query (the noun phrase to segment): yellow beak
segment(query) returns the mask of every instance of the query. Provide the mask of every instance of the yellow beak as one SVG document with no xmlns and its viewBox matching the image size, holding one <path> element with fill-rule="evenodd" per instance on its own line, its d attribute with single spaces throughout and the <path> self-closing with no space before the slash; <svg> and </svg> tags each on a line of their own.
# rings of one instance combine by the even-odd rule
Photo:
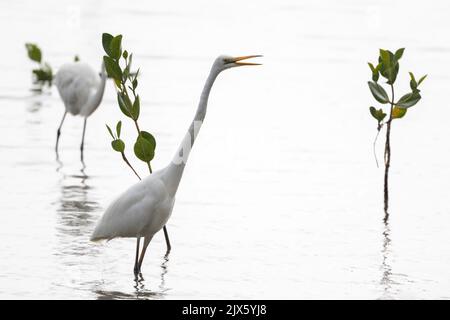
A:
<svg viewBox="0 0 450 320">
<path fill-rule="evenodd" d="M 249 65 L 261 65 L 260 63 L 242 62 L 240 62 L 240 61 L 252 58 L 261 57 L 263 56 L 261 55 L 246 55 L 248 56 L 243 56 L 235 57 L 231 59 L 230 58 L 230 62 L 232 62 L 240 66 Z"/>
</svg>

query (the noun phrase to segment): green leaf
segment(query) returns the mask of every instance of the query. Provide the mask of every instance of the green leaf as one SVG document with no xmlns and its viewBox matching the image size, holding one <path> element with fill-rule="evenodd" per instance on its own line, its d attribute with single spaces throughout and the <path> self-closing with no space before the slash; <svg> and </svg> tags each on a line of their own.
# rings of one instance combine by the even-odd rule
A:
<svg viewBox="0 0 450 320">
<path fill-rule="evenodd" d="M 394 84 L 395 81 L 399 71 L 399 64 L 400 63 L 396 62 L 394 67 L 394 71 L 392 77 L 392 78 L 389 82 L 391 83 L 389 84 Z"/>
<path fill-rule="evenodd" d="M 125 49 L 122 55 L 124 59 L 127 59 L 128 55 L 128 51 L 126 50 Z"/>
<path fill-rule="evenodd" d="M 375 82 L 370 82 L 369 80 L 368 84 L 371 92 L 375 99 L 379 102 L 383 104 L 385 104 L 389 102 L 389 98 L 386 92 L 383 88 L 382 86 Z"/>
<path fill-rule="evenodd" d="M 130 74 L 130 70 L 132 62 L 133 54 L 130 54 L 129 59 L 127 63 L 126 67 L 124 71 L 124 74 L 125 78 L 128 78 Z"/>
<path fill-rule="evenodd" d="M 112 140 L 111 145 L 112 147 L 115 151 L 123 153 L 125 148 L 125 143 L 120 139 L 118 139 L 113 141 Z"/>
<path fill-rule="evenodd" d="M 110 127 L 106 124 L 107 129 L 112 137 L 114 140 L 115 138 L 112 131 Z"/>
<path fill-rule="evenodd" d="M 380 49 L 379 63 L 381 63 L 380 72 L 382 76 L 388 80 L 387 83 L 390 84 L 394 84 L 395 81 L 399 70 L 399 65 L 396 58 L 394 54 L 388 50 L 386 50 Z"/>
<path fill-rule="evenodd" d="M 426 79 L 427 75 L 422 76 L 419 80 L 418 83 L 419 86 L 425 79 Z"/>
<path fill-rule="evenodd" d="M 140 71 L 140 69 L 139 67 L 134 76 L 134 79 L 137 79 Z"/>
<path fill-rule="evenodd" d="M 407 109 L 396 107 L 398 106 L 395 106 L 392 111 L 392 119 L 399 119 L 403 117 L 406 114 L 407 110 Z"/>
<path fill-rule="evenodd" d="M 387 68 L 391 66 L 391 56 L 389 51 L 387 50 L 380 49 L 380 55 L 381 61 L 383 64 L 385 68 Z"/>
<path fill-rule="evenodd" d="M 396 60 L 398 61 L 403 55 L 405 48 L 401 48 L 399 49 L 395 52 L 395 56 L 394 54 Z"/>
<path fill-rule="evenodd" d="M 378 68 L 373 66 L 373 64 L 369 62 L 368 64 L 372 72 L 372 80 L 375 82 L 377 82 L 379 78 L 379 73 Z"/>
<path fill-rule="evenodd" d="M 112 41 L 114 37 L 110 34 L 106 33 L 103 33 L 102 36 L 102 43 L 104 51 L 105 51 L 108 56 L 111 56 L 111 41 Z"/>
<path fill-rule="evenodd" d="M 35 44 L 30 43 L 26 43 L 25 45 L 27 50 L 28 56 L 31 60 L 36 62 L 41 63 L 42 59 L 42 54 L 40 48 Z"/>
<path fill-rule="evenodd" d="M 382 109 L 378 109 L 378 111 L 375 107 L 371 106 L 369 109 L 371 114 L 374 118 L 380 122 L 386 117 L 386 113 L 384 113 Z"/>
<path fill-rule="evenodd" d="M 413 90 L 411 91 L 416 91 L 417 89 L 418 83 L 417 83 L 415 78 L 412 72 L 409 72 L 410 78 L 411 78 L 410 83 L 410 88 Z"/>
<path fill-rule="evenodd" d="M 122 79 L 122 71 L 119 65 L 116 61 L 111 58 L 107 56 L 104 56 L 103 59 L 104 59 L 105 67 L 106 70 L 108 75 L 117 81 L 121 81 Z"/>
<path fill-rule="evenodd" d="M 132 63 L 133 59 L 133 54 L 132 52 L 129 56 L 128 62 L 128 66 L 131 68 Z"/>
<path fill-rule="evenodd" d="M 371 114 L 375 119 L 379 120 L 377 115 L 377 111 L 375 107 L 371 106 L 369 109 Z"/>
<path fill-rule="evenodd" d="M 417 92 L 412 92 L 414 93 L 409 93 L 401 97 L 397 103 L 395 105 L 400 108 L 408 108 L 414 106 L 421 98 L 420 94 Z"/>
<path fill-rule="evenodd" d="M 135 100 L 131 109 L 131 113 L 132 117 L 134 120 L 138 120 L 140 112 L 140 100 L 139 95 L 138 95 Z"/>
<path fill-rule="evenodd" d="M 117 93 L 118 103 L 120 108 L 123 113 L 128 117 L 132 118 L 130 113 L 131 107 L 131 102 L 127 96 L 119 92 Z"/>
<path fill-rule="evenodd" d="M 110 43 L 110 49 L 111 53 L 109 56 L 114 59 L 116 60 L 119 59 L 122 53 L 121 44 L 122 39 L 122 35 L 118 35 L 113 38 Z"/>
<path fill-rule="evenodd" d="M 138 137 L 134 146 L 134 152 L 137 158 L 145 162 L 150 162 L 154 157 L 154 153 L 156 145 L 156 141 L 154 137 L 149 133 L 144 131 L 141 131 L 139 136 Z"/>
<path fill-rule="evenodd" d="M 121 121 L 119 121 L 116 126 L 116 129 L 117 137 L 120 138 L 121 131 L 121 127 L 122 125 Z"/>
<path fill-rule="evenodd" d="M 372 75 L 372 79 L 375 83 L 376 82 L 379 80 L 379 73 L 377 72 Z"/>
</svg>

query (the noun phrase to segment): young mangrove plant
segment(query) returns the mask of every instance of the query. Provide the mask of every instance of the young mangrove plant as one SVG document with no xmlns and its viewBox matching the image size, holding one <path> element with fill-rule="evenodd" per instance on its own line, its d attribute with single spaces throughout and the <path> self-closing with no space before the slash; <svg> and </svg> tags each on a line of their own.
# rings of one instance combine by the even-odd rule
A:
<svg viewBox="0 0 450 320">
<path fill-rule="evenodd" d="M 42 56 L 42 52 L 40 48 L 36 44 L 30 43 L 26 43 L 25 45 L 29 58 L 34 62 L 38 63 L 39 65 L 38 67 L 32 70 L 33 80 L 33 84 L 39 86 L 33 90 L 41 91 L 44 86 L 46 85 L 51 88 L 53 77 L 53 73 L 52 69 L 48 63 L 43 61 Z"/>
<path fill-rule="evenodd" d="M 140 114 L 140 98 L 137 92 L 139 70 L 133 76 L 130 72 L 133 54 L 128 54 L 127 50 L 122 51 L 121 40 L 122 42 L 122 35 L 114 36 L 104 33 L 102 37 L 102 41 L 103 47 L 107 55 L 103 56 L 106 71 L 109 77 L 113 79 L 117 89 L 117 97 L 118 105 L 122 113 L 133 122 L 136 129 L 137 135 L 136 141 L 133 148 L 135 156 L 140 160 L 146 163 L 150 173 L 152 173 L 151 162 L 154 156 L 156 141 L 152 134 L 146 131 L 141 131 L 138 121 Z M 121 121 L 116 126 L 117 137 L 112 143 L 113 149 L 118 152 L 124 153 L 125 145 L 124 141 L 120 139 Z M 111 131 L 109 127 L 107 131 Z"/>
<path fill-rule="evenodd" d="M 102 41 L 103 48 L 106 54 L 103 58 L 106 71 L 109 77 L 113 79 L 117 90 L 117 99 L 118 105 L 122 113 L 133 122 L 137 135 L 133 148 L 134 154 L 138 159 L 146 163 L 150 174 L 152 173 L 151 162 L 155 156 L 156 141 L 154 137 L 151 133 L 142 130 L 138 122 L 140 114 L 140 97 L 137 92 L 139 69 L 134 74 L 130 71 L 133 55 L 126 50 L 122 50 L 122 35 L 115 36 L 103 32 Z M 120 120 L 116 126 L 116 135 L 107 124 L 106 126 L 109 133 L 113 139 L 111 143 L 113 150 L 120 153 L 124 162 L 140 180 L 141 179 L 139 175 L 128 160 L 125 154 L 125 142 L 120 138 L 122 123 Z M 164 227 L 164 232 L 168 251 L 170 251 L 170 244 L 166 227 Z"/>
<path fill-rule="evenodd" d="M 386 134 L 384 156 L 385 171 L 384 174 L 384 199 L 385 221 L 388 217 L 388 208 L 389 192 L 388 187 L 389 171 L 391 160 L 391 145 L 390 140 L 393 120 L 403 118 L 409 108 L 417 104 L 421 98 L 419 87 L 426 77 L 426 74 L 417 80 L 413 73 L 409 71 L 411 92 L 401 96 L 399 100 L 395 100 L 395 90 L 394 86 L 399 70 L 399 61 L 402 57 L 405 49 L 401 48 L 394 53 L 388 50 L 380 49 L 377 66 L 369 62 L 368 64 L 372 73 L 372 81 L 367 82 L 374 99 L 381 104 L 387 106 L 387 111 L 382 108 L 378 109 L 372 106 L 369 109 L 370 113 L 377 121 L 377 138 L 381 128 L 386 127 Z M 379 82 L 381 76 L 385 79 L 390 92 L 390 96 Z"/>
</svg>

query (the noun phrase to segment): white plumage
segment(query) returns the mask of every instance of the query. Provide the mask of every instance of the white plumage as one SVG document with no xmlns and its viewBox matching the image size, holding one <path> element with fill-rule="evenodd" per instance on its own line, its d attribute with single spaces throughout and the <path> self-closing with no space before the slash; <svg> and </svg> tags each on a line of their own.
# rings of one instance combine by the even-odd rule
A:
<svg viewBox="0 0 450 320">
<path fill-rule="evenodd" d="M 58 71 L 55 76 L 55 80 L 54 82 L 63 101 L 67 111 L 73 115 L 89 116 L 95 110 L 87 110 L 86 106 L 89 98 L 95 94 L 100 83 L 100 78 L 88 64 L 81 62 L 76 62 L 63 65 Z"/>
<path fill-rule="evenodd" d="M 172 212 L 175 199 L 167 190 L 163 181 L 160 177 L 163 171 L 158 171 L 132 186 L 110 204 L 103 215 L 91 237 L 92 241 L 105 239 L 109 240 L 118 237 L 142 237 L 151 236 L 161 230 L 168 220 Z"/>
<path fill-rule="evenodd" d="M 83 160 L 84 137 L 86 128 L 86 119 L 97 109 L 101 102 L 105 87 L 107 77 L 103 64 L 100 76 L 88 65 L 82 62 L 74 62 L 65 64 L 59 69 L 55 76 L 54 82 L 65 107 L 65 111 L 57 132 L 57 137 L 55 150 L 58 157 L 58 144 L 62 126 L 67 112 L 73 115 L 79 115 L 84 117 L 84 123 L 81 147 L 81 159 Z"/>
<path fill-rule="evenodd" d="M 175 197 L 188 157 L 206 114 L 208 98 L 213 84 L 220 71 L 234 67 L 246 65 L 259 65 L 255 63 L 238 62 L 255 56 L 246 56 L 234 58 L 227 56 L 219 56 L 214 63 L 203 89 L 195 116 L 180 146 L 177 150 L 173 159 L 167 167 L 153 174 L 130 187 L 111 203 L 98 223 L 91 237 L 92 241 L 105 239 L 110 240 L 117 237 L 137 237 L 136 257 L 134 271 L 136 275 L 140 272 L 146 249 L 153 236 L 164 227 L 171 215 L 175 201 Z M 138 260 L 140 237 L 144 237 L 144 245 Z"/>
</svg>

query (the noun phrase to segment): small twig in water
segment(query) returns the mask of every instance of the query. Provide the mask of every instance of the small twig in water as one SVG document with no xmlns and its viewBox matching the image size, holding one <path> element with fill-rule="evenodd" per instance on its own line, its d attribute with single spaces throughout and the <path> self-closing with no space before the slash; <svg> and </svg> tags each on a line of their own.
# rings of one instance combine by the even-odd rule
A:
<svg viewBox="0 0 450 320">
<path fill-rule="evenodd" d="M 375 139 L 373 143 L 373 145 L 374 157 L 376 162 L 377 168 L 379 168 L 379 164 L 377 159 L 376 150 L 376 143 L 381 130 L 383 125 L 382 125 L 380 126 L 379 126 Z"/>
</svg>

